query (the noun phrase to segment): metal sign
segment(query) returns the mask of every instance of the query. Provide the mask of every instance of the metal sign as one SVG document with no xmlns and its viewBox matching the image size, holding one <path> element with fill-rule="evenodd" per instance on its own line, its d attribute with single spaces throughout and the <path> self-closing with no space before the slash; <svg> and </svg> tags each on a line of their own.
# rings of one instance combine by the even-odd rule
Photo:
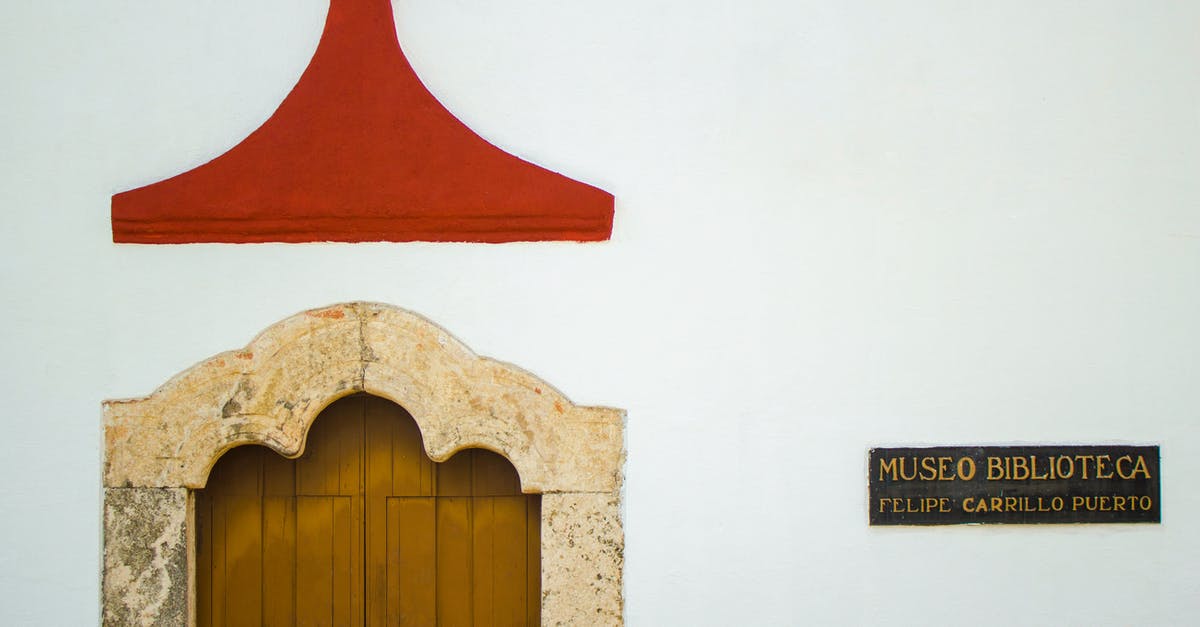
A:
<svg viewBox="0 0 1200 627">
<path fill-rule="evenodd" d="M 1072 446 L 1002 446 L 902 448 L 874 448 L 869 455 L 869 520 L 871 525 L 899 525 L 1077 523 L 1158 523 L 1161 519 L 1159 446 Z"/>
</svg>

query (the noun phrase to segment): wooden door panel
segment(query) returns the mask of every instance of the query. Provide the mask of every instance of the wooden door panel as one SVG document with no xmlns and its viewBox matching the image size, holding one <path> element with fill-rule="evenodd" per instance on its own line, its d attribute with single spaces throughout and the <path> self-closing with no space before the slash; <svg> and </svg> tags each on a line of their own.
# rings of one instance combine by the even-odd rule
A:
<svg viewBox="0 0 1200 627">
<path fill-rule="evenodd" d="M 421 435 L 414 420 L 402 408 L 381 399 L 368 398 L 365 404 L 365 430 L 368 490 L 370 494 L 392 496 L 433 496 L 434 465 L 425 452 Z"/>
<path fill-rule="evenodd" d="M 225 535 L 223 546 L 223 562 L 225 578 L 224 609 L 224 625 L 231 627 L 251 627 L 260 624 L 262 601 L 262 520 L 261 499 L 250 496 L 235 496 L 217 501 L 213 516 L 223 519 Z"/>
<path fill-rule="evenodd" d="M 194 503 L 196 584 L 196 603 L 197 625 L 202 627 L 213 626 L 212 617 L 213 596 L 212 591 L 214 581 L 212 555 L 214 542 L 213 525 L 211 509 L 211 497 L 203 490 L 197 492 Z"/>
<path fill-rule="evenodd" d="M 197 552 L 197 571 L 212 573 L 211 577 L 203 577 L 197 584 L 197 611 L 201 624 L 227 626 L 256 624 L 262 607 L 262 566 L 261 501 L 253 497 L 236 495 L 213 500 L 197 499 L 196 516 L 198 533 Z"/>
<path fill-rule="evenodd" d="M 541 544 L 541 495 L 526 495 L 526 553 L 527 557 L 526 566 L 526 625 L 535 626 L 541 625 L 541 556 L 540 552 Z"/>
<path fill-rule="evenodd" d="M 476 591 L 488 589 L 493 593 L 490 600 L 491 614 L 488 621 L 476 623 L 498 626 L 517 626 L 525 624 L 527 608 L 528 557 L 527 534 L 527 508 L 531 499 L 521 496 L 477 498 L 476 509 L 491 509 L 492 526 L 489 534 L 477 525 L 475 532 L 477 537 L 483 536 L 490 552 L 490 569 L 476 568 Z M 478 579 L 491 577 L 491 585 L 485 585 Z"/>
<path fill-rule="evenodd" d="M 225 581 L 224 550 L 226 533 L 223 516 L 217 517 L 214 513 L 216 498 L 206 498 L 202 496 L 197 498 L 196 508 L 197 534 L 197 574 L 209 574 L 208 578 L 201 576 L 197 584 L 197 611 L 198 625 L 216 627 L 224 626 Z"/>
<path fill-rule="evenodd" d="M 324 410 L 310 430 L 304 455 L 294 461 L 297 494 L 309 496 L 328 495 L 352 496 L 362 493 L 362 463 L 364 442 L 363 423 L 363 397 L 351 397 L 334 403 Z"/>
<path fill-rule="evenodd" d="M 471 566 L 467 579 L 459 584 L 471 592 L 471 601 L 473 613 L 472 625 L 490 625 L 495 612 L 496 582 L 493 576 L 495 565 L 494 539 L 497 523 L 491 497 L 478 497 L 470 499 L 470 520 Z"/>
<path fill-rule="evenodd" d="M 306 626 L 345 625 L 356 624 L 354 615 L 352 554 L 357 553 L 352 532 L 351 499 L 347 497 L 297 497 L 296 554 L 296 610 L 297 624 Z"/>
<path fill-rule="evenodd" d="M 263 518 L 263 562 L 262 581 L 263 599 L 262 624 L 268 627 L 296 625 L 297 521 L 297 499 L 292 496 L 264 496 L 262 508 Z"/>
<path fill-rule="evenodd" d="M 436 496 L 441 497 L 472 497 L 473 479 L 473 463 L 476 451 L 472 450 L 467 450 L 459 452 L 446 461 L 436 466 L 435 482 Z"/>
<path fill-rule="evenodd" d="M 425 454 L 417 425 L 402 408 L 382 399 L 360 396 L 338 401 L 325 410 L 311 428 L 306 453 L 298 460 L 287 460 L 262 447 L 242 447 L 228 452 L 212 470 L 208 488 L 197 493 L 197 624 L 203 627 L 245 625 L 405 625 L 426 626 L 537 625 L 540 611 L 540 498 L 521 494 L 518 475 L 504 457 L 482 450 L 461 451 L 444 464 L 434 464 Z"/>
<path fill-rule="evenodd" d="M 387 515 L 387 550 L 381 557 L 386 559 L 386 598 L 386 625 L 417 627 L 437 624 L 437 524 L 435 499 L 427 497 L 394 497 L 386 499 Z"/>
<path fill-rule="evenodd" d="M 436 545 L 437 549 L 436 576 L 438 621 L 440 627 L 460 627 L 472 625 L 472 594 L 470 589 L 472 549 L 470 531 L 470 497 L 441 497 L 436 500 Z"/>
<path fill-rule="evenodd" d="M 501 455 L 485 450 L 479 449 L 461 452 L 459 456 L 469 452 L 472 459 L 472 496 L 510 496 L 521 495 L 520 481 L 517 472 L 510 462 Z"/>
</svg>

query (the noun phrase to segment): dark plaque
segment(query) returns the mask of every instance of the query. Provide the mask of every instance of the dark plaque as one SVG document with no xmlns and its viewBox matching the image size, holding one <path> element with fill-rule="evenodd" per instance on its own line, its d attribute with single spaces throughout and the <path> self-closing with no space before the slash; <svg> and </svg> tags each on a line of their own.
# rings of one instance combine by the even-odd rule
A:
<svg viewBox="0 0 1200 627">
<path fill-rule="evenodd" d="M 869 454 L 869 519 L 871 525 L 933 525 L 974 523 L 995 524 L 1068 523 L 1160 523 L 1159 446 L 999 446 L 971 447 L 875 448 Z"/>
</svg>

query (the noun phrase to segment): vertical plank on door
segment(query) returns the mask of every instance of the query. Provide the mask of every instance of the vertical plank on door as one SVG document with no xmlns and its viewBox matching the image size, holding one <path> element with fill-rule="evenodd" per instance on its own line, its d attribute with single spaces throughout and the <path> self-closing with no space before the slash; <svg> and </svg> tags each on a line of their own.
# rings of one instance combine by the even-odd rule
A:
<svg viewBox="0 0 1200 627">
<path fill-rule="evenodd" d="M 239 496 L 226 498 L 226 540 L 225 553 L 226 601 L 225 624 L 231 627 L 252 627 L 260 624 L 262 611 L 262 521 L 261 498 Z"/>
<path fill-rule="evenodd" d="M 496 520 L 491 497 L 472 497 L 470 501 L 471 515 L 471 526 L 469 532 L 472 568 L 471 579 L 467 582 L 471 591 L 474 610 L 474 626 L 479 627 L 490 627 L 493 621 L 495 589 L 492 573 L 496 565 L 493 550 L 493 539 Z"/>
<path fill-rule="evenodd" d="M 504 457 L 491 451 L 479 449 L 470 451 L 474 455 L 473 466 L 473 496 L 505 496 L 522 494 L 517 472 L 512 464 Z"/>
<path fill-rule="evenodd" d="M 263 553 L 263 614 L 263 625 L 269 627 L 296 624 L 295 608 L 296 532 L 295 463 L 270 452 L 263 451 L 263 499 L 262 503 Z"/>
<path fill-rule="evenodd" d="M 333 596 L 333 537 L 334 525 L 333 498 L 301 496 L 297 498 L 296 616 L 298 625 L 315 627 L 332 624 Z"/>
<path fill-rule="evenodd" d="M 527 609 L 527 624 L 533 626 L 541 625 L 540 609 L 541 605 L 541 557 L 540 553 L 541 539 L 541 495 L 526 495 L 526 556 L 527 582 L 526 587 Z"/>
<path fill-rule="evenodd" d="M 434 465 L 425 452 L 422 437 L 414 420 L 400 407 L 377 398 L 378 402 L 368 404 L 368 413 L 378 424 L 386 425 L 393 464 L 389 496 L 433 496 L 433 483 Z M 374 442 L 369 441 L 368 446 L 374 446 Z"/>
<path fill-rule="evenodd" d="M 317 420 L 310 429 L 303 456 L 295 460 L 296 494 L 301 495 L 326 495 L 336 493 L 335 487 L 338 477 L 336 472 L 330 473 L 331 465 L 336 471 L 336 466 L 331 463 L 330 447 L 324 436 L 328 429 L 326 421 Z"/>
<path fill-rule="evenodd" d="M 360 494 L 362 481 L 361 466 L 363 446 L 364 397 L 350 397 L 340 400 L 333 408 L 338 412 L 328 417 L 337 457 L 337 465 L 333 471 L 337 479 L 337 494 L 345 496 Z"/>
<path fill-rule="evenodd" d="M 473 464 L 476 451 L 472 449 L 466 449 L 458 452 L 446 461 L 436 466 L 436 495 L 440 497 L 468 497 L 472 495 L 473 469 Z"/>
<path fill-rule="evenodd" d="M 472 625 L 472 596 L 470 588 L 471 577 L 470 497 L 441 497 L 436 500 L 437 572 L 436 584 L 438 623 L 439 627 L 456 627 Z"/>
<path fill-rule="evenodd" d="M 527 603 L 527 508 L 529 497 L 521 496 L 499 496 L 480 499 L 489 501 L 494 513 L 494 523 L 491 529 L 491 542 L 493 553 L 491 567 L 485 575 L 491 579 L 494 595 L 490 625 L 497 627 L 525 625 L 526 621 Z M 477 527 L 475 532 L 479 534 L 481 530 Z"/>
<path fill-rule="evenodd" d="M 263 607 L 263 625 L 291 625 L 296 623 L 295 608 L 295 582 L 297 548 L 296 541 L 296 498 L 288 496 L 265 496 L 263 500 L 263 569 L 262 573 Z"/>
<path fill-rule="evenodd" d="M 387 530 L 388 548 L 386 553 L 388 578 L 387 587 L 387 625 L 400 625 L 406 627 L 421 627 L 439 624 L 437 608 L 437 524 L 435 499 L 426 497 L 394 497 L 387 499 Z"/>
<path fill-rule="evenodd" d="M 337 467 L 330 470 L 338 477 L 337 494 L 343 497 L 335 505 L 335 536 L 338 549 L 334 551 L 336 573 L 334 580 L 336 586 L 334 615 L 336 624 L 362 625 L 364 613 L 363 516 L 362 497 L 364 484 L 363 469 L 366 396 L 352 396 L 338 401 L 331 422 L 337 453 Z"/>
<path fill-rule="evenodd" d="M 204 491 L 200 491 L 195 494 L 194 510 L 195 514 L 196 571 L 196 610 L 198 627 L 208 627 L 212 622 L 212 547 L 213 543 L 212 526 L 212 498 Z"/>
<path fill-rule="evenodd" d="M 231 476 L 241 480 L 222 482 L 219 491 L 221 495 L 223 525 L 225 533 L 223 551 L 224 604 L 222 625 L 237 627 L 260 624 L 262 608 L 262 522 L 261 500 L 263 448 L 247 446 L 233 449 L 225 453 L 225 469 Z"/>
<path fill-rule="evenodd" d="M 210 608 L 210 626 L 215 627 L 221 627 L 225 626 L 226 590 L 226 570 L 225 549 L 227 535 L 225 521 L 226 504 L 224 500 L 214 498 L 212 505 L 212 523 L 211 527 L 212 541 L 211 559 L 212 575 L 211 589 L 212 601 Z"/>
<path fill-rule="evenodd" d="M 361 580 L 358 576 L 361 572 L 361 550 L 356 550 L 356 541 L 359 535 L 353 511 L 356 499 L 341 497 L 332 500 L 332 532 L 329 540 L 332 575 L 331 580 L 332 611 L 333 625 L 361 625 Z"/>
<path fill-rule="evenodd" d="M 388 599 L 393 590 L 388 578 L 388 565 L 391 561 L 389 550 L 389 524 L 387 495 L 391 492 L 393 471 L 393 441 L 396 421 L 382 409 L 386 408 L 374 403 L 367 403 L 364 419 L 364 477 L 366 519 L 365 524 L 365 578 L 366 624 L 371 627 L 398 624 L 390 617 Z"/>
<path fill-rule="evenodd" d="M 305 495 L 333 495 L 342 494 L 342 485 L 357 485 L 356 471 L 359 453 L 355 447 L 361 443 L 362 415 L 362 400 L 357 397 L 349 397 L 335 402 L 325 409 L 311 427 L 308 436 L 304 455 L 297 460 L 297 493 Z"/>
</svg>

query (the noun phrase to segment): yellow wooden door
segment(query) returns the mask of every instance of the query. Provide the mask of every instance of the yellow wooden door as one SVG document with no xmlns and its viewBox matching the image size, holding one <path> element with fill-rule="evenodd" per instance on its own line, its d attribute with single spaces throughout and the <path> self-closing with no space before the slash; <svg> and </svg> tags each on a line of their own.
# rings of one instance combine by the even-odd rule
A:
<svg viewBox="0 0 1200 627">
<path fill-rule="evenodd" d="M 304 456 L 289 461 L 262 447 L 245 446 L 226 453 L 212 470 L 207 489 L 197 492 L 197 624 L 203 627 L 247 625 L 351 625 L 476 626 L 538 625 L 540 613 L 540 498 L 521 494 L 516 472 L 505 458 L 485 450 L 464 450 L 442 465 L 426 457 L 415 422 L 401 407 L 382 399 L 361 395 L 339 400 L 324 411 L 313 426 Z"/>
</svg>

